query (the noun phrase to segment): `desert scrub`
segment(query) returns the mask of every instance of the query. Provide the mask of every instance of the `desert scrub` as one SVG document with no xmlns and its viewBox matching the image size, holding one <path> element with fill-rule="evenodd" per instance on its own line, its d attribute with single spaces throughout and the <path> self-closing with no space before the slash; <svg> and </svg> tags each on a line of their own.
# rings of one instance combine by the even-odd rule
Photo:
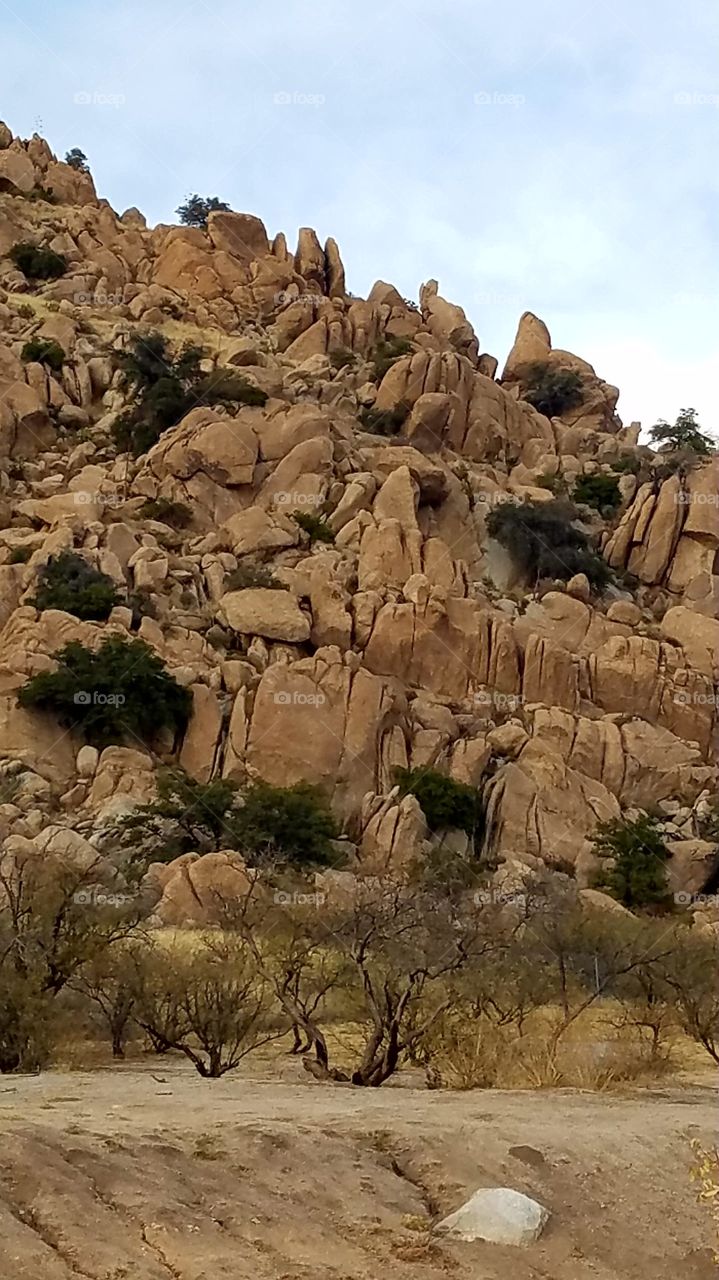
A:
<svg viewBox="0 0 719 1280">
<path fill-rule="evenodd" d="M 240 564 L 228 574 L 225 580 L 225 591 L 230 592 L 244 590 L 250 588 L 261 588 L 279 590 L 287 590 L 286 585 L 278 581 L 267 567 L 249 561 Z"/>
<path fill-rule="evenodd" d="M 574 501 L 591 507 L 600 512 L 614 512 L 621 504 L 621 495 L 618 482 L 615 477 L 602 473 L 583 475 L 577 480 L 572 496 Z"/>
<path fill-rule="evenodd" d="M 425 816 L 429 829 L 434 832 L 459 828 L 473 839 L 481 829 L 484 820 L 478 791 L 435 770 L 423 768 L 409 769 L 397 768 L 393 777 L 399 787 L 401 797 L 410 794 L 415 796 Z"/>
<path fill-rule="evenodd" d="M 582 380 L 580 374 L 574 370 L 558 369 L 542 362 L 536 362 L 529 366 L 524 377 L 522 396 L 541 413 L 548 417 L 558 416 L 572 408 L 578 407 L 582 403 L 584 396 Z"/>
<path fill-rule="evenodd" d="M 572 523 L 577 513 L 570 505 L 560 500 L 545 502 L 502 503 L 491 510 L 486 521 L 488 531 L 509 553 L 516 566 L 535 584 L 540 578 L 551 578 L 565 581 L 579 573 L 584 573 L 594 588 L 601 591 L 611 579 L 609 567 L 591 546 L 587 535 Z"/>
<path fill-rule="evenodd" d="M 16 244 L 10 250 L 9 256 L 13 263 L 25 276 L 29 281 L 44 280 L 51 280 L 59 278 L 65 274 L 68 268 L 67 259 L 61 254 L 57 253 L 50 249 L 37 246 L 31 242 L 24 241 Z"/>
<path fill-rule="evenodd" d="M 409 407 L 403 404 L 399 404 L 390 410 L 377 410 L 373 408 L 364 409 L 358 415 L 361 425 L 369 432 L 387 437 L 394 436 L 400 432 L 409 415 Z"/>
<path fill-rule="evenodd" d="M 34 338 L 24 344 L 21 353 L 21 358 L 24 363 L 36 362 L 45 365 L 54 372 L 61 372 L 65 359 L 65 353 L 60 344 L 53 340 Z"/>
<path fill-rule="evenodd" d="M 139 509 L 138 514 L 141 518 L 156 521 L 167 524 L 176 529 L 186 528 L 192 520 L 192 511 L 188 505 L 164 498 L 148 499 Z"/>
<path fill-rule="evenodd" d="M 164 727 L 177 734 L 185 730 L 191 713 L 192 697 L 166 670 L 160 658 L 141 640 L 130 641 L 113 635 L 95 653 L 74 640 L 52 656 L 59 666 L 52 672 L 43 672 L 29 679 L 19 692 L 18 701 L 22 707 L 50 712 L 65 726 L 80 728 L 89 743 L 100 747 L 139 739 L 149 743 Z"/>
<path fill-rule="evenodd" d="M 301 512 L 295 512 L 292 517 L 299 527 L 308 537 L 311 546 L 315 542 L 320 542 L 330 544 L 334 543 L 334 534 L 327 523 L 326 519 L 322 516 L 311 513 Z"/>
<path fill-rule="evenodd" d="M 38 585 L 32 604 L 39 610 L 57 609 L 71 614 L 83 620 L 105 621 L 115 605 L 121 602 L 113 580 L 92 566 L 81 556 L 71 551 L 66 550 L 49 558 L 38 574 Z"/>
</svg>

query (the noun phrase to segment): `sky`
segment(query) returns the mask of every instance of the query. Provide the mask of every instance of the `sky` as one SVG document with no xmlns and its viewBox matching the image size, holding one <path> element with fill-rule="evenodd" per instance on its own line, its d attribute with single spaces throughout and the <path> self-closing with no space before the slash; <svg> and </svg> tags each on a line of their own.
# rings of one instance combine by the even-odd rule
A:
<svg viewBox="0 0 719 1280">
<path fill-rule="evenodd" d="M 0 0 L 0 115 L 21 137 L 40 131 L 59 155 L 76 146 L 87 153 L 99 192 L 119 211 L 137 205 L 151 223 L 175 221 L 175 210 L 189 192 L 218 196 L 236 209 L 261 216 L 271 235 L 283 229 L 293 246 L 300 225 L 339 242 L 351 292 L 364 297 L 378 278 L 416 300 L 421 282 L 436 277 L 443 295 L 465 307 L 482 347 L 504 361 L 523 310 L 532 310 L 547 323 L 555 346 L 574 351 L 621 391 L 618 409 L 625 423 L 674 419 L 681 408 L 696 407 L 703 429 L 719 436 L 719 5 L 716 0 L 338 0 L 128 0 L 111 6 L 92 0 Z"/>
</svg>

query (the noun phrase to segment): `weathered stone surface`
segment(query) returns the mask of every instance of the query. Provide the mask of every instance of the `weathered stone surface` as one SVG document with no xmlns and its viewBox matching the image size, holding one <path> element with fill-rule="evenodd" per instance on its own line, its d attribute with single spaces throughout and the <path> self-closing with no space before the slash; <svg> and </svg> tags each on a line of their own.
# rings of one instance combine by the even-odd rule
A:
<svg viewBox="0 0 719 1280">
<path fill-rule="evenodd" d="M 218 610 L 219 618 L 233 630 L 245 634 L 262 636 L 266 638 L 294 643 L 300 643 L 309 639 L 311 625 L 307 615 L 302 612 L 295 597 L 286 591 L 263 588 L 250 588 L 232 592 L 222 597 Z"/>
</svg>

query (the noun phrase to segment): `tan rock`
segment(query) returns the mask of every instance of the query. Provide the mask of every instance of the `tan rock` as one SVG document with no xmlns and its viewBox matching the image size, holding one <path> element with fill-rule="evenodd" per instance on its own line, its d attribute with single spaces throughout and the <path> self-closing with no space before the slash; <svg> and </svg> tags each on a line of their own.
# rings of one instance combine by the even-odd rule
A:
<svg viewBox="0 0 719 1280">
<path fill-rule="evenodd" d="M 245 634 L 262 636 L 266 638 L 291 643 L 301 643 L 309 639 L 311 627 L 309 619 L 301 610 L 295 597 L 285 591 L 263 588 L 249 588 L 244 590 L 231 592 L 223 596 L 218 607 L 218 618 L 233 630 Z"/>
</svg>

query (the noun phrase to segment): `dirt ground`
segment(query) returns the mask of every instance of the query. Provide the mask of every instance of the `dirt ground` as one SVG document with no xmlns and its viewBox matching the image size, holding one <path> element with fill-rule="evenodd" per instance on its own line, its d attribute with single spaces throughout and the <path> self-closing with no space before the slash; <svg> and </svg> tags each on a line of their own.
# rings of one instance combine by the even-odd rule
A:
<svg viewBox="0 0 719 1280">
<path fill-rule="evenodd" d="M 233 1074 L 217 1082 L 203 1081 L 181 1062 L 155 1059 L 114 1069 L 0 1078 L 0 1277 L 4 1280 L 375 1280 L 439 1280 L 711 1280 L 718 1274 L 711 1259 L 709 1218 L 690 1181 L 691 1137 L 714 1142 L 718 1115 L 716 1091 L 708 1084 L 600 1095 L 572 1091 L 444 1093 L 401 1085 L 373 1091 L 316 1083 L 298 1074 L 281 1082 Z M 428 1228 L 479 1186 L 510 1186 L 538 1198 L 553 1214 L 542 1239 L 527 1250 L 451 1242 L 431 1236 Z"/>
</svg>

